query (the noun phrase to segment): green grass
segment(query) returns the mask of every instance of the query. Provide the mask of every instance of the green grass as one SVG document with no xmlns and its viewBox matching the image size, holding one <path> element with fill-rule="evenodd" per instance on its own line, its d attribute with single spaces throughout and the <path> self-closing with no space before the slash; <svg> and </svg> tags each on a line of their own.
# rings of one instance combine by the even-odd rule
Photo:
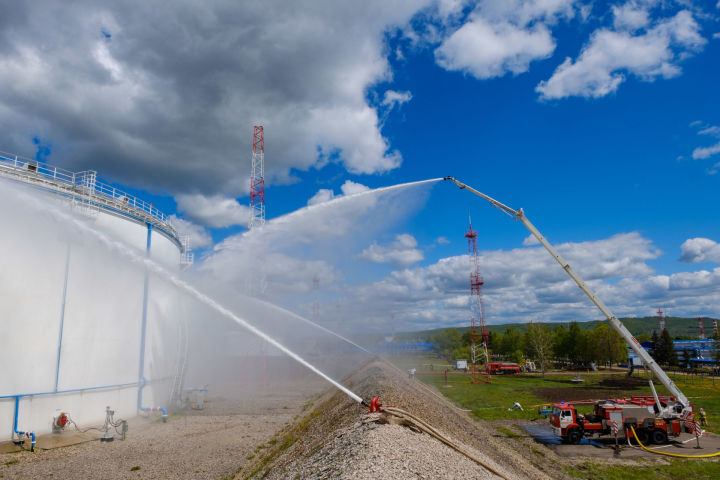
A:
<svg viewBox="0 0 720 480">
<path fill-rule="evenodd" d="M 496 426 L 495 429 L 507 437 L 512 439 L 521 438 L 522 436 L 506 427 L 500 426 Z"/>
<path fill-rule="evenodd" d="M 720 478 L 720 463 L 716 461 L 690 460 L 673 460 L 667 465 L 660 465 L 649 463 L 645 466 L 630 466 L 626 465 L 608 466 L 592 462 L 588 462 L 571 467 L 563 467 L 566 473 L 575 478 L 593 480 L 674 480 L 681 478 L 699 480 Z"/>
<path fill-rule="evenodd" d="M 464 407 L 471 410 L 473 415 L 480 419 L 487 420 L 520 419 L 533 419 L 538 417 L 537 408 L 546 401 L 530 392 L 533 387 L 567 387 L 568 383 L 561 383 L 561 379 L 566 381 L 569 377 L 543 379 L 535 376 L 501 376 L 492 378 L 492 383 L 474 384 L 470 383 L 469 376 L 463 373 L 449 373 L 447 386 L 446 388 L 444 376 L 440 374 L 420 373 L 415 376 L 420 380 L 435 387 L 446 396 Z M 523 411 L 509 410 L 515 401 L 523 406 Z"/>
<path fill-rule="evenodd" d="M 468 374 L 451 370 L 448 375 L 448 381 L 445 387 L 444 368 L 436 368 L 431 372 L 424 365 L 432 363 L 436 365 L 447 364 L 447 362 L 430 353 L 418 353 L 389 359 L 404 371 L 413 367 L 417 369 L 416 378 L 435 387 L 443 394 L 465 408 L 470 409 L 475 417 L 485 420 L 513 420 L 542 418 L 537 414 L 538 406 L 548 403 L 549 399 L 540 397 L 532 392 L 537 388 L 591 388 L 601 381 L 613 377 L 604 373 L 587 372 L 581 373 L 584 383 L 575 385 L 571 384 L 567 381 L 575 377 L 575 373 L 549 373 L 543 378 L 538 374 L 493 376 L 490 383 L 472 384 Z M 720 433 L 720 380 L 704 379 L 672 374 L 668 375 L 689 399 L 698 412 L 701 406 L 706 412 L 709 424 L 706 430 L 711 432 Z M 617 397 L 633 395 L 652 395 L 649 386 L 626 391 L 618 390 Z M 668 394 L 667 390 L 658 382 L 654 381 L 659 395 Z M 509 410 L 514 402 L 520 403 L 525 411 Z M 617 377 L 625 377 L 625 373 L 616 373 Z"/>
<path fill-rule="evenodd" d="M 134 466 L 130 468 L 130 471 L 137 471 L 141 469 L 141 467 L 139 466 Z"/>
</svg>

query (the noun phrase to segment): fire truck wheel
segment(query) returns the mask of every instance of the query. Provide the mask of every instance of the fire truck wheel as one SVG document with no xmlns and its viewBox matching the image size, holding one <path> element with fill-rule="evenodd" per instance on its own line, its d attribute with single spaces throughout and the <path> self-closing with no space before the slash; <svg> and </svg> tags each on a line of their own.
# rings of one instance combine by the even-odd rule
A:
<svg viewBox="0 0 720 480">
<path fill-rule="evenodd" d="M 567 433 L 567 439 L 568 443 L 573 444 L 579 444 L 581 439 L 582 439 L 582 434 L 578 428 L 571 428 Z"/>
<path fill-rule="evenodd" d="M 666 444 L 668 440 L 668 438 L 667 434 L 664 430 L 658 429 L 654 429 L 651 435 L 653 444 Z"/>
<path fill-rule="evenodd" d="M 635 431 L 637 435 L 637 439 L 640 443 L 644 444 L 648 443 L 650 439 L 650 435 L 648 431 L 644 429 L 636 429 Z"/>
</svg>

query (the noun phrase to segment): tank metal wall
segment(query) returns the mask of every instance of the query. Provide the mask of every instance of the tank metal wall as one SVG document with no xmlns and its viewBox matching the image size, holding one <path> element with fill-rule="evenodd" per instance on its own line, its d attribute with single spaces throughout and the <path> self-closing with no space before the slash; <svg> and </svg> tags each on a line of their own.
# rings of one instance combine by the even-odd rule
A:
<svg viewBox="0 0 720 480">
<path fill-rule="evenodd" d="M 138 410 L 144 288 L 146 273 L 143 267 L 60 224 L 10 197 L 0 199 L 0 219 L 4 224 L 0 245 L 0 321 L 3 333 L 0 342 L 0 440 L 11 439 L 15 409 L 15 397 L 19 395 L 18 429 L 39 434 L 50 432 L 52 417 L 64 410 L 79 424 L 98 424 L 104 420 L 106 405 L 116 410 L 116 418 L 135 416 Z M 143 390 L 143 406 L 167 406 L 178 364 L 182 321 L 178 293 L 171 285 L 149 274 L 143 376 L 150 382 Z M 86 220 L 109 236 L 145 253 L 147 245 L 148 226 L 100 211 Z M 180 263 L 180 252 L 176 244 L 160 232 L 152 232 L 151 257 L 172 271 Z M 56 200 L 49 194 L 39 193 L 62 208 L 68 208 L 68 203 Z"/>
</svg>

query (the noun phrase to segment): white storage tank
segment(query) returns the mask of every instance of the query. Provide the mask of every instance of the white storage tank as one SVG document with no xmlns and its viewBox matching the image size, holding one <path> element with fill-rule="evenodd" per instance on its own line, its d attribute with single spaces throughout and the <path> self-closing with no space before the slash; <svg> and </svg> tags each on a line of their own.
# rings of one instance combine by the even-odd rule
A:
<svg viewBox="0 0 720 480">
<path fill-rule="evenodd" d="M 108 241 L 129 248 L 141 257 L 147 255 L 171 272 L 192 261 L 187 247 L 165 215 L 149 204 L 97 179 L 95 172 L 70 172 L 48 164 L 0 153 L 0 219 L 5 224 L 0 239 L 0 316 L 3 334 L 0 343 L 0 441 L 18 437 L 17 432 L 32 432 L 38 435 L 51 432 L 53 419 L 62 410 L 80 425 L 103 423 L 106 406 L 111 406 L 117 417 L 127 418 L 154 409 L 162 413 L 180 394 L 184 376 L 187 339 L 182 295 L 168 283 L 148 272 L 142 262 L 134 262 L 74 227 L 66 218 L 77 218 L 102 234 Z"/>
</svg>

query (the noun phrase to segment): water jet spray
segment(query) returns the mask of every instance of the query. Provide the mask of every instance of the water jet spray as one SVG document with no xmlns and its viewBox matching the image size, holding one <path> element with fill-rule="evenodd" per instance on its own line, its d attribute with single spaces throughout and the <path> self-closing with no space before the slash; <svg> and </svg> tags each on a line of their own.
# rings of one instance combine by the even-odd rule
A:
<svg viewBox="0 0 720 480">
<path fill-rule="evenodd" d="M 56 207 L 48 208 L 46 204 L 43 210 L 50 213 L 57 219 L 72 225 L 82 232 L 89 234 L 105 246 L 119 253 L 133 262 L 141 265 L 168 281 L 172 284 L 190 294 L 198 300 L 222 315 L 232 320 L 252 333 L 261 338 L 338 388 L 358 403 L 363 403 L 363 399 L 349 389 L 327 375 L 301 357 L 296 353 L 248 322 L 184 281 L 178 278 L 150 259 L 139 255 L 123 243 L 113 240 L 103 233 Z M 34 198 L 29 198 L 27 203 L 34 204 Z"/>
</svg>

